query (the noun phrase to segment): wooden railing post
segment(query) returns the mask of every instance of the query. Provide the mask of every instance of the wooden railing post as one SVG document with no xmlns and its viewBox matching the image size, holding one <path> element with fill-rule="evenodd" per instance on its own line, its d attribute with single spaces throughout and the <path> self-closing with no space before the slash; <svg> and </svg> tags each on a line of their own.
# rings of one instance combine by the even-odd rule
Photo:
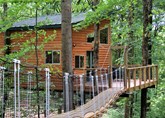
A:
<svg viewBox="0 0 165 118">
<path fill-rule="evenodd" d="M 134 86 L 133 87 L 136 87 L 134 89 L 136 88 L 137 84 L 141 90 L 142 89 L 146 87 L 148 87 L 156 83 L 157 80 L 158 82 L 158 66 L 152 65 L 147 65 L 149 66 L 134 67 L 130 68 L 126 68 L 125 71 L 125 79 L 124 84 L 125 88 L 129 88 L 128 89 L 132 88 L 131 84 L 132 86 L 132 82 Z M 138 77 L 139 83 L 135 82 L 137 81 L 137 75 Z"/>
<path fill-rule="evenodd" d="M 151 71 L 150 71 L 152 67 L 148 67 L 148 76 L 149 84 L 150 86 L 151 78 Z"/>
<path fill-rule="evenodd" d="M 127 77 L 128 85 L 128 89 L 130 89 L 130 82 L 131 76 L 130 75 L 130 71 L 131 70 L 127 69 L 127 75 L 128 79 Z"/>
<path fill-rule="evenodd" d="M 127 72 L 128 68 L 127 70 L 128 66 L 128 47 L 124 47 L 124 59 L 125 73 L 124 84 L 124 88 L 127 88 L 127 80 L 128 82 L 127 78 L 128 80 Z"/>
<path fill-rule="evenodd" d="M 133 72 L 134 85 L 134 88 L 136 88 L 136 69 L 134 69 Z"/>
<path fill-rule="evenodd" d="M 142 76 L 142 68 L 139 68 L 139 82 L 140 88 L 141 90 L 141 86 Z"/>
<path fill-rule="evenodd" d="M 144 88 L 146 85 L 146 67 L 144 67 L 143 74 Z"/>
<path fill-rule="evenodd" d="M 158 84 L 158 78 L 159 80 L 158 75 L 158 66 L 156 64 L 156 80 Z"/>
<path fill-rule="evenodd" d="M 127 86 L 127 68 L 125 66 L 124 71 L 125 74 L 124 75 L 124 87 L 126 90 Z"/>
<path fill-rule="evenodd" d="M 109 82 L 108 80 L 109 88 L 112 88 L 112 75 L 111 77 L 112 73 L 111 74 L 112 70 L 112 66 L 108 66 L 108 78 Z"/>
</svg>

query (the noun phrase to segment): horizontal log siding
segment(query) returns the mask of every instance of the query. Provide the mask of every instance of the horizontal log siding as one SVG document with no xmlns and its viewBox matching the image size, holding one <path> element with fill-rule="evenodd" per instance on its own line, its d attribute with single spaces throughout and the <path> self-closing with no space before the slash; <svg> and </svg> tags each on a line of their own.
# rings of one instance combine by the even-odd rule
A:
<svg viewBox="0 0 165 118">
<path fill-rule="evenodd" d="M 3 51 L 4 46 L 4 42 L 5 44 L 4 39 L 4 33 L 0 33 L 0 56 L 3 56 L 4 54 L 4 49 Z"/>
<path fill-rule="evenodd" d="M 92 51 L 94 46 L 93 43 L 88 43 L 87 40 L 87 35 L 94 32 L 94 26 L 92 25 L 88 27 L 80 30 L 78 31 L 74 31 L 73 29 L 72 33 L 73 45 L 75 45 L 75 47 L 73 47 L 73 61 L 72 65 L 73 65 L 74 72 L 79 74 L 84 73 L 84 70 L 82 69 L 75 69 L 75 56 L 77 55 L 84 56 L 84 68 L 86 68 L 86 51 Z M 38 51 L 39 59 L 39 65 L 51 66 L 54 68 L 61 70 L 62 68 L 61 63 L 59 64 L 45 64 L 45 51 L 52 50 L 61 50 L 62 45 L 61 44 L 61 29 L 59 28 L 57 29 L 56 30 L 56 37 L 47 43 L 45 45 L 43 50 L 42 51 Z M 109 55 L 107 52 L 109 47 L 110 41 L 110 27 L 109 29 L 109 35 L 108 40 L 109 38 L 108 44 L 100 44 L 99 53 L 99 66 L 102 67 L 107 67 L 108 65 Z M 23 45 L 21 44 L 27 40 L 31 40 L 29 39 L 33 38 L 35 39 L 35 32 L 31 32 L 31 33 L 23 31 L 16 32 L 24 35 L 24 36 L 19 38 L 13 39 L 12 40 L 12 44 L 17 44 Z M 30 53 L 24 54 L 28 57 L 24 58 L 24 56 L 21 60 L 26 62 L 27 63 L 35 64 L 36 62 L 35 52 L 33 51 L 28 52 Z M 104 25 L 109 25 L 109 20 L 104 20 L 100 22 L 100 29 L 102 29 L 106 26 Z M 53 33 L 54 29 L 47 29 L 45 30 L 47 34 L 47 35 L 51 35 Z M 38 45 L 40 45 L 44 38 L 44 36 L 39 36 L 38 43 Z M 19 50 L 19 45 L 18 46 L 12 47 L 11 50 L 12 52 Z M 60 62 L 62 62 L 61 60 Z"/>
<path fill-rule="evenodd" d="M 43 66 L 48 67 L 52 66 L 52 68 L 61 70 L 62 69 L 61 64 L 62 63 L 58 64 L 46 64 L 45 61 L 45 51 L 54 50 L 61 50 L 61 29 L 56 29 L 56 37 L 50 41 L 47 42 L 42 50 L 38 50 L 39 61 L 39 65 L 45 65 Z M 35 40 L 35 34 L 34 32 L 28 33 L 27 34 L 24 30 L 24 32 L 19 32 L 19 33 L 24 35 L 24 37 L 20 38 L 12 39 L 12 44 L 17 44 L 15 45 L 19 44 L 22 45 L 26 40 L 31 40 L 31 38 L 34 38 Z M 33 50 L 31 51 L 26 54 L 24 54 L 28 56 L 26 57 L 21 58 L 22 61 L 28 63 L 32 64 L 36 64 L 36 60 L 35 51 Z M 46 29 L 48 30 L 45 30 L 46 32 L 47 37 L 48 35 L 52 35 L 54 30 L 55 29 Z M 44 37 L 42 36 L 37 36 L 39 37 L 38 40 L 38 46 L 42 44 Z M 13 52 L 16 51 L 20 49 L 20 45 L 13 47 L 11 49 Z"/>
<path fill-rule="evenodd" d="M 73 44 L 75 44 L 75 47 L 73 47 L 73 63 L 72 63 L 75 75 L 76 74 L 80 74 L 85 73 L 85 72 L 84 68 L 86 68 L 86 51 L 92 51 L 93 49 L 93 44 L 91 43 L 87 43 L 87 34 L 93 33 L 94 31 L 94 26 L 92 25 L 88 27 L 80 30 L 78 31 L 72 31 L 72 36 Z M 56 37 L 47 43 L 45 45 L 42 51 L 40 50 L 38 51 L 39 59 L 39 65 L 43 65 L 46 67 L 50 67 L 50 66 L 55 70 L 62 70 L 62 64 L 45 64 L 45 51 L 52 50 L 61 50 L 62 47 L 61 42 L 61 29 L 59 28 L 54 30 L 56 30 Z M 11 52 L 14 52 L 20 50 L 20 47 L 24 42 L 33 38 L 35 39 L 35 32 L 31 31 L 31 33 L 24 31 L 15 31 L 10 33 L 13 33 L 11 34 L 18 33 L 23 34 L 23 37 L 22 37 L 11 39 L 11 43 L 14 45 L 18 45 L 11 48 Z M 109 39 L 108 44 L 100 44 L 99 53 L 99 64 L 100 68 L 104 63 L 104 67 L 106 67 L 108 66 L 109 54 L 106 59 L 105 61 L 105 59 L 110 43 L 110 27 L 109 30 Z M 23 63 L 27 63 L 34 64 L 35 66 L 36 62 L 35 52 L 34 50 L 27 53 L 21 58 L 20 58 Z M 84 56 L 84 67 L 83 69 L 75 69 L 75 56 L 77 55 Z M 104 20 L 100 22 L 100 29 L 103 29 L 107 24 L 109 27 L 109 20 Z M 4 45 L 4 36 L 2 32 L 0 35 L 0 47 L 1 49 Z M 47 29 L 45 30 L 47 34 L 45 35 L 50 35 L 53 33 L 54 29 Z M 38 40 L 38 45 L 40 45 L 44 38 L 44 36 L 40 36 Z M 55 78 L 53 77 L 54 80 L 51 81 L 55 81 Z M 1 56 L 3 54 L 1 53 L 0 53 Z M 61 89 L 63 88 L 59 88 L 57 89 Z M 56 84 L 57 85 L 58 81 Z M 60 62 L 62 62 L 61 60 Z"/>
<path fill-rule="evenodd" d="M 73 45 L 75 45 L 75 47 L 73 47 L 73 64 L 72 64 L 74 68 L 74 73 L 77 74 L 81 74 L 85 72 L 83 69 L 76 69 L 75 66 L 75 56 L 77 55 L 84 56 L 84 68 L 86 68 L 86 51 L 93 51 L 93 48 L 94 44 L 90 43 L 87 42 L 87 35 L 94 32 L 94 26 L 92 25 L 88 27 L 88 28 L 80 30 L 81 31 L 73 31 Z M 108 40 L 108 44 L 100 44 L 99 51 L 99 66 L 102 67 L 102 65 L 105 69 L 108 66 L 109 62 L 109 53 L 107 52 L 110 44 L 111 43 L 110 38 L 110 27 L 109 27 L 110 21 L 108 20 L 104 20 L 100 22 L 100 29 L 103 29 L 107 24 L 109 28 L 108 35 L 109 34 Z M 106 55 L 107 53 L 107 57 Z"/>
</svg>

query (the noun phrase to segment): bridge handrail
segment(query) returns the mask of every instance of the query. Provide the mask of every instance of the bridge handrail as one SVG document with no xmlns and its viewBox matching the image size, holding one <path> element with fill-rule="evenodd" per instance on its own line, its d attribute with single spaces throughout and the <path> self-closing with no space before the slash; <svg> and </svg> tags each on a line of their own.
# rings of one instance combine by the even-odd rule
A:
<svg viewBox="0 0 165 118">
<path fill-rule="evenodd" d="M 133 86 L 137 86 L 135 85 L 139 84 L 140 87 L 142 84 L 143 82 L 144 84 L 144 88 L 146 84 L 150 84 L 154 82 L 156 82 L 157 84 L 158 80 L 158 65 L 148 65 L 146 66 L 135 67 L 129 68 L 125 68 L 125 76 L 124 87 L 128 89 L 130 89 L 132 85 L 131 84 L 130 85 L 131 81 L 135 81 L 134 82 Z M 139 80 L 139 83 L 138 82 L 137 84 L 137 80 Z"/>
<path fill-rule="evenodd" d="M 133 67 L 129 67 L 127 68 L 128 70 L 137 69 L 147 68 L 152 67 L 158 67 L 158 65 L 146 65 L 148 66 L 143 66 Z"/>
</svg>

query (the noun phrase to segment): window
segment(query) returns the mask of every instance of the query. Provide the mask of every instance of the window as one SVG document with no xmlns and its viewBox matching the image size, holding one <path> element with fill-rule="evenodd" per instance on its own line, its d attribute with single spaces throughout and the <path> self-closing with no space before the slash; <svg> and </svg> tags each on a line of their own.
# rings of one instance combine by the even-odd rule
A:
<svg viewBox="0 0 165 118">
<path fill-rule="evenodd" d="M 92 51 L 87 51 L 86 56 L 86 62 L 87 68 L 93 68 L 93 60 L 94 52 Z"/>
<path fill-rule="evenodd" d="M 100 30 L 100 43 L 104 44 L 108 44 L 108 28 L 107 28 Z"/>
<path fill-rule="evenodd" d="M 56 64 L 60 63 L 60 51 L 46 51 L 46 63 L 50 63 L 51 64 L 56 63 Z"/>
<path fill-rule="evenodd" d="M 84 66 L 84 56 L 75 56 L 75 68 L 83 68 Z"/>
<path fill-rule="evenodd" d="M 88 34 L 87 37 L 87 42 L 92 43 L 94 40 L 94 33 L 90 33 L 92 34 Z"/>
</svg>

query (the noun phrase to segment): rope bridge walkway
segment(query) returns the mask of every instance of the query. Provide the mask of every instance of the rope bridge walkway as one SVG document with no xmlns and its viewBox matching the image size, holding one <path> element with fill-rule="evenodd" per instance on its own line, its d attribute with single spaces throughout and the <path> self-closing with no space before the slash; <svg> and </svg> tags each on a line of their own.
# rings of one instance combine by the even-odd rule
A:
<svg viewBox="0 0 165 118">
<path fill-rule="evenodd" d="M 65 113 L 59 114 L 53 112 L 58 109 L 54 107 L 57 102 L 54 93 L 53 95 L 54 90 L 62 90 L 63 86 L 62 80 L 64 81 L 66 90 L 66 97 L 69 92 L 68 88 L 67 88 L 70 77 L 68 73 L 65 74 L 64 79 L 60 79 L 61 75 L 58 76 L 51 74 L 48 68 L 44 69 L 44 71 L 40 72 L 39 77 L 40 75 L 39 83 L 36 83 L 36 77 L 34 73 L 28 69 L 27 69 L 26 73 L 23 73 L 20 64 L 21 62 L 18 60 L 14 60 L 11 67 L 12 71 L 7 70 L 5 67 L 0 66 L 0 117 L 6 117 L 4 118 L 12 117 L 17 118 L 24 117 L 28 118 L 37 117 L 37 111 L 40 117 L 53 118 L 64 118 L 68 117 L 73 118 L 80 117 L 84 117 L 88 118 L 93 117 L 98 117 L 102 115 L 102 113 L 106 112 L 109 107 L 119 98 L 121 94 L 138 90 L 152 86 L 156 85 L 158 81 L 158 66 L 154 65 L 134 67 L 130 68 L 120 67 L 114 70 L 109 68 L 105 69 L 98 69 L 92 70 L 88 73 L 86 75 L 82 75 L 72 76 L 73 80 L 73 87 L 74 93 L 77 98 L 77 103 L 79 103 L 75 109 L 71 111 Z M 37 95 L 36 84 L 39 84 L 40 92 L 40 97 L 38 98 L 35 96 Z M 36 102 L 36 98 L 39 99 L 40 112 L 36 110 L 38 105 Z M 92 98 L 88 98 L 86 102 L 85 97 L 85 93 L 89 93 L 87 94 Z M 69 105 L 67 98 L 66 100 L 66 104 Z M 69 106 L 66 107 L 69 108 Z"/>
<path fill-rule="evenodd" d="M 66 117 L 75 118 L 90 118 L 97 117 L 101 116 L 104 112 L 106 112 L 109 107 L 119 98 L 121 94 L 123 94 L 127 92 L 131 92 L 137 90 L 138 90 L 156 85 L 158 81 L 158 67 L 154 65 L 150 65 L 152 66 L 145 66 L 130 68 L 126 68 L 123 76 L 122 73 L 124 72 L 120 71 L 122 72 L 119 71 L 119 76 L 116 70 L 115 73 L 116 76 L 114 80 L 112 76 L 111 83 L 111 87 L 104 90 L 96 96 L 93 94 L 93 99 L 86 103 L 87 104 L 82 105 L 74 110 L 58 115 L 54 115 L 53 113 L 48 116 L 51 118 L 62 118 Z M 97 87 L 92 88 L 93 81 L 93 77 L 91 76 L 92 78 L 91 82 L 91 86 L 93 93 L 95 88 L 97 92 L 99 88 Z M 105 84 L 103 81 L 101 83 L 103 87 L 102 89 L 106 87 L 104 86 L 108 86 L 106 82 Z M 96 74 L 96 86 L 97 84 L 97 78 L 98 76 Z M 89 88 L 90 83 L 87 83 Z M 102 79 L 102 75 L 100 75 L 101 80 Z M 110 74 L 113 75 L 112 73 Z M 80 78 L 81 79 L 82 75 Z"/>
</svg>

